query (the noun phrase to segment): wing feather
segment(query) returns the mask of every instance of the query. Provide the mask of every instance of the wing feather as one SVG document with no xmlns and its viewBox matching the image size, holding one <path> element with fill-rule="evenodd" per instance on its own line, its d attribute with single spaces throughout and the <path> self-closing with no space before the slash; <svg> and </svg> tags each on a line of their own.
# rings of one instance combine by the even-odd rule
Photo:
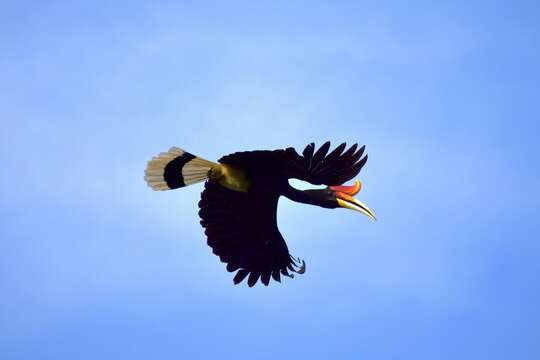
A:
<svg viewBox="0 0 540 360">
<path fill-rule="evenodd" d="M 314 143 L 308 144 L 300 156 L 292 147 L 285 150 L 286 161 L 284 161 L 285 167 L 283 171 L 286 176 L 290 178 L 295 178 L 319 185 L 322 184 L 330 186 L 333 185 L 340 185 L 355 177 L 360 171 L 367 161 L 367 155 L 363 157 L 365 146 L 357 150 L 358 145 L 354 144 L 346 150 L 346 144 L 342 143 L 328 154 L 330 147 L 330 142 L 325 142 L 316 152 Z"/>
<path fill-rule="evenodd" d="M 231 272 L 238 271 L 233 280 L 235 284 L 240 283 L 248 276 L 248 286 L 252 287 L 260 279 L 264 285 L 268 285 L 272 273 L 282 271 L 293 264 L 287 246 L 277 227 L 276 213 L 278 198 L 278 194 L 271 194 L 251 192 L 246 193 L 233 191 L 213 182 L 207 181 L 199 203 L 201 222 L 207 236 L 207 244 L 211 247 L 214 254 L 218 256 L 222 262 L 227 263 L 227 271 Z M 291 271 L 296 271 L 293 267 Z"/>
</svg>

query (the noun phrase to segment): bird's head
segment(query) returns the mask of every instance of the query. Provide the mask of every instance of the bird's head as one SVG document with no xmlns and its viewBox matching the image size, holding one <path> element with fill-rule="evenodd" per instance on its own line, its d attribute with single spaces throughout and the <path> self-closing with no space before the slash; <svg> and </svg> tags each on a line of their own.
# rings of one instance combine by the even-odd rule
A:
<svg viewBox="0 0 540 360">
<path fill-rule="evenodd" d="M 341 207 L 357 211 L 362 213 L 371 219 L 376 220 L 375 216 L 366 204 L 352 197 L 361 191 L 362 186 L 360 180 L 356 180 L 353 185 L 328 186 L 323 189 L 313 189 L 301 191 L 297 190 L 295 192 L 298 196 L 288 196 L 294 200 L 319 206 L 332 209 Z"/>
</svg>

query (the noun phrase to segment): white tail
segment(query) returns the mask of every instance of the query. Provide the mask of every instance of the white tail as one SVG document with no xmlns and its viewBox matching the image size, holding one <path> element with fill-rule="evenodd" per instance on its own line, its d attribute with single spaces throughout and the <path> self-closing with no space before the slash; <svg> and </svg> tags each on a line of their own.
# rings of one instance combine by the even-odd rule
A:
<svg viewBox="0 0 540 360">
<path fill-rule="evenodd" d="M 206 180 L 211 169 L 219 164 L 197 157 L 177 147 L 171 147 L 168 152 L 163 152 L 151 159 L 147 165 L 144 178 L 150 188 L 157 191 L 163 191 L 183 187 Z"/>
</svg>

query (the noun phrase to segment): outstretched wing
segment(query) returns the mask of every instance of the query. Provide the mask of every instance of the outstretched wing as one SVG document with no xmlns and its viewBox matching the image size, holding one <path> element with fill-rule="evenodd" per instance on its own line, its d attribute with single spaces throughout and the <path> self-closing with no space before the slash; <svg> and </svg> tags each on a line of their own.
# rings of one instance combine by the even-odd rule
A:
<svg viewBox="0 0 540 360">
<path fill-rule="evenodd" d="M 216 183 L 207 181 L 199 203 L 200 210 L 201 224 L 205 229 L 208 244 L 221 261 L 227 263 L 227 271 L 232 272 L 237 271 L 233 281 L 236 285 L 248 277 L 248 284 L 251 288 L 259 279 L 267 286 L 271 277 L 280 282 L 280 274 L 293 277 L 287 270 L 299 273 L 303 273 L 305 269 L 305 263 L 300 267 L 290 255 L 287 246 L 277 227 L 276 215 L 277 205 L 279 195 L 259 192 L 239 192 L 228 189 Z"/>
<path fill-rule="evenodd" d="M 315 152 L 315 143 L 310 143 L 304 150 L 301 157 L 293 148 L 287 148 L 285 151 L 286 162 L 284 172 L 287 177 L 300 179 L 317 185 L 324 184 L 329 186 L 336 185 L 340 185 L 355 177 L 360 171 L 367 161 L 367 155 L 362 158 L 366 146 L 363 146 L 357 150 L 357 144 L 352 145 L 349 149 L 345 151 L 346 147 L 344 142 L 329 153 L 330 146 L 330 142 L 326 142 Z"/>
</svg>

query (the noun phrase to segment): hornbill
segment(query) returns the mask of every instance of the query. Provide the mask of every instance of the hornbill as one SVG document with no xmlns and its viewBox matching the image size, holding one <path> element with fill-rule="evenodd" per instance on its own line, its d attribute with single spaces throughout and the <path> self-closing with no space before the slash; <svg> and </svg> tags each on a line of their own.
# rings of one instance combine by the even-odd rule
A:
<svg viewBox="0 0 540 360">
<path fill-rule="evenodd" d="M 346 144 L 342 143 L 329 153 L 330 142 L 326 142 L 315 152 L 315 143 L 309 143 L 300 156 L 292 147 L 271 151 L 251 151 L 237 152 L 223 157 L 216 163 L 201 158 L 175 147 L 152 158 L 148 163 L 145 173 L 145 181 L 154 190 L 162 191 L 179 188 L 206 180 L 199 204 L 201 223 L 207 236 L 207 243 L 222 262 L 227 263 L 226 269 L 230 272 L 236 272 L 233 281 L 236 285 L 246 278 L 250 288 L 259 280 L 267 286 L 271 277 L 280 283 L 280 274 L 292 278 L 294 273 L 305 273 L 305 262 L 292 257 L 284 240 L 278 229 L 276 215 L 278 200 L 282 195 L 294 201 L 329 208 L 343 207 L 361 212 L 374 220 L 375 216 L 365 204 L 353 198 L 362 188 L 359 180 L 349 186 L 342 185 L 358 174 L 367 161 L 367 155 L 363 157 L 365 146 L 358 148 L 356 143 L 346 150 Z M 303 180 L 315 185 L 326 185 L 325 189 L 299 190 L 294 188 L 287 181 L 292 178 Z"/>
</svg>

